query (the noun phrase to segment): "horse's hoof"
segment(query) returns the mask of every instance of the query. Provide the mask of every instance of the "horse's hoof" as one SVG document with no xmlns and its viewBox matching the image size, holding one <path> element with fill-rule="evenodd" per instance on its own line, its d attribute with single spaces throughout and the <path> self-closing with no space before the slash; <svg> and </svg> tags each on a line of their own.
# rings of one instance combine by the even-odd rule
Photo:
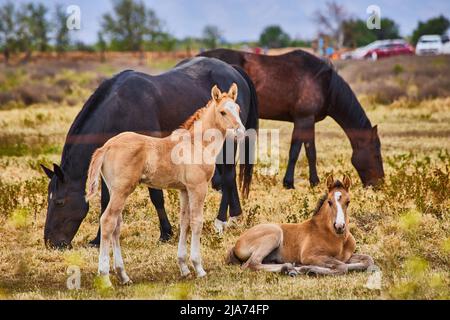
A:
<svg viewBox="0 0 450 320">
<path fill-rule="evenodd" d="M 214 227 L 216 231 L 219 235 L 222 235 L 227 225 L 227 222 L 222 221 L 218 219 L 215 219 L 214 223 Z"/>
<path fill-rule="evenodd" d="M 91 240 L 88 244 L 89 247 L 98 248 L 99 248 L 100 244 L 100 240 L 96 239 L 92 239 L 94 240 Z"/>
<path fill-rule="evenodd" d="M 95 284 L 98 289 L 103 290 L 113 288 L 113 286 L 111 281 L 109 275 L 99 275 L 95 281 L 97 282 Z"/>
<path fill-rule="evenodd" d="M 318 178 L 312 178 L 314 179 L 310 179 L 310 186 L 313 187 L 317 187 L 315 186 L 319 185 L 320 181 Z"/>
<path fill-rule="evenodd" d="M 163 243 L 168 242 L 171 238 L 173 234 L 172 233 L 168 234 L 170 233 L 161 233 L 159 238 L 159 242 Z"/>
<path fill-rule="evenodd" d="M 186 278 L 186 277 L 190 276 L 191 273 L 188 267 L 186 266 L 182 267 L 181 266 L 180 273 L 181 271 L 181 276 L 182 278 Z"/>
<path fill-rule="evenodd" d="M 283 183 L 283 187 L 286 189 L 295 189 L 293 181 L 288 181 L 284 180 Z"/>
<path fill-rule="evenodd" d="M 229 218 L 227 225 L 227 227 L 236 227 L 240 225 L 241 217 L 242 216 L 233 216 Z"/>
</svg>

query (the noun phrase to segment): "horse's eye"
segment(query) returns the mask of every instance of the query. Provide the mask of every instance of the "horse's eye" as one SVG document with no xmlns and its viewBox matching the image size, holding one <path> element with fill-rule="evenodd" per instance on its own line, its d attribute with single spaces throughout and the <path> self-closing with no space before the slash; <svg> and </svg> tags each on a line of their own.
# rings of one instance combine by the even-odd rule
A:
<svg viewBox="0 0 450 320">
<path fill-rule="evenodd" d="M 56 199 L 55 202 L 56 205 L 59 206 L 63 206 L 65 204 L 65 200 L 63 199 Z"/>
<path fill-rule="evenodd" d="M 221 111 L 220 113 L 223 117 L 224 115 L 225 117 L 226 113 L 225 111 Z"/>
<path fill-rule="evenodd" d="M 333 205 L 332 201 L 330 200 L 328 200 L 328 203 L 330 207 Z"/>
</svg>

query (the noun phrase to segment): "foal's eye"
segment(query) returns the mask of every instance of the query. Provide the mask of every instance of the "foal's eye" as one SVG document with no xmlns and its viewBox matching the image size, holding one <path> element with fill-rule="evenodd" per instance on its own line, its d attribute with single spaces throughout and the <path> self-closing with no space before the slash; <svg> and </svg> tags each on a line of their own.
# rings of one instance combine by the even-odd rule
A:
<svg viewBox="0 0 450 320">
<path fill-rule="evenodd" d="M 328 200 L 328 203 L 331 208 L 332 205 L 332 201 L 330 200 Z"/>
<path fill-rule="evenodd" d="M 350 201 L 349 199 L 346 203 L 346 206 L 349 206 L 350 202 Z"/>
<path fill-rule="evenodd" d="M 220 114 L 223 116 L 227 115 L 226 114 L 226 112 L 224 111 L 220 111 Z"/>
</svg>

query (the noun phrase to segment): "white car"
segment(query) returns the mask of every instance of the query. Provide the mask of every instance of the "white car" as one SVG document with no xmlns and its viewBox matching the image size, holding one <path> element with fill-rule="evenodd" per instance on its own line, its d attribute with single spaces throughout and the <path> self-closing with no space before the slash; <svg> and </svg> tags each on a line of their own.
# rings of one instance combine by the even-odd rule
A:
<svg viewBox="0 0 450 320">
<path fill-rule="evenodd" d="M 444 45 L 442 37 L 439 35 L 424 35 L 420 37 L 416 46 L 416 55 L 436 55 L 441 54 L 443 53 Z"/>
</svg>

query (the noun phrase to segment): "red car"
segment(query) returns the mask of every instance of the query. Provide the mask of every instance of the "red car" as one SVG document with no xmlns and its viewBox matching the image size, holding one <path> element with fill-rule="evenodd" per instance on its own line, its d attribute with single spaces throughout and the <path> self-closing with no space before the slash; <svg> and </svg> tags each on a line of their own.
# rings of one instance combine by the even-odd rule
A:
<svg viewBox="0 0 450 320">
<path fill-rule="evenodd" d="M 414 50 L 409 44 L 405 43 L 387 43 L 368 51 L 363 58 L 375 60 L 382 58 L 399 55 L 414 55 Z"/>
</svg>

